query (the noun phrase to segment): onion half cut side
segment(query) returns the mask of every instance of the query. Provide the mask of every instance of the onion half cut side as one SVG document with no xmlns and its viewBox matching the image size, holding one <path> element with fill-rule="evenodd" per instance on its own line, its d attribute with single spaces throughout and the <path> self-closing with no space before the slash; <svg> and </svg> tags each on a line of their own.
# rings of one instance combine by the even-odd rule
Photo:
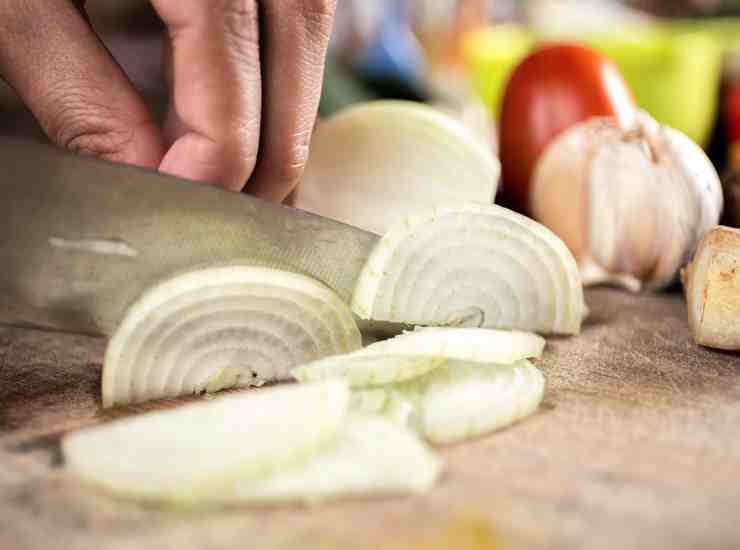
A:
<svg viewBox="0 0 740 550">
<path fill-rule="evenodd" d="M 524 330 L 546 334 L 579 334 L 584 312 L 583 291 L 577 265 L 572 255 L 563 242 L 549 230 L 537 222 L 496 205 L 466 204 L 440 207 L 410 217 L 394 226 L 377 244 L 359 278 L 352 299 L 352 309 L 361 319 L 433 326 L 458 326 Z"/>
<path fill-rule="evenodd" d="M 200 269 L 174 276 L 149 290 L 132 305 L 110 341 L 106 352 L 103 373 L 103 403 L 105 407 L 253 385 L 289 378 L 290 368 L 326 356 L 353 351 L 361 347 L 361 336 L 348 306 L 329 288 L 309 277 L 275 269 L 245 265 L 225 265 Z"/>
<path fill-rule="evenodd" d="M 346 420 L 349 397 L 348 385 L 340 381 L 329 381 L 314 384 L 296 385 L 248 391 L 234 395 L 224 395 L 209 401 L 189 404 L 179 408 L 142 414 L 80 431 L 64 437 L 62 449 L 68 468 L 82 478 L 120 496 L 185 506 L 195 505 L 230 486 L 234 481 L 263 476 L 304 460 L 334 439 Z"/>
<path fill-rule="evenodd" d="M 407 101 L 377 101 L 351 106 L 319 124 L 312 138 L 310 156 L 300 183 L 292 195 L 292 205 L 382 235 L 398 220 L 408 215 L 437 205 L 464 202 L 493 203 L 500 175 L 500 164 L 493 154 L 470 129 L 454 118 L 429 106 Z"/>
<path fill-rule="evenodd" d="M 263 478 L 246 480 L 235 484 L 233 490 L 225 492 L 222 498 L 233 501 L 252 503 L 277 503 L 298 501 L 308 503 L 313 503 L 344 496 L 422 493 L 430 490 L 442 471 L 442 461 L 419 438 L 414 432 L 403 426 L 381 417 L 356 414 L 349 415 L 348 420 L 332 443 L 319 451 L 304 463 L 285 469 Z"/>
</svg>

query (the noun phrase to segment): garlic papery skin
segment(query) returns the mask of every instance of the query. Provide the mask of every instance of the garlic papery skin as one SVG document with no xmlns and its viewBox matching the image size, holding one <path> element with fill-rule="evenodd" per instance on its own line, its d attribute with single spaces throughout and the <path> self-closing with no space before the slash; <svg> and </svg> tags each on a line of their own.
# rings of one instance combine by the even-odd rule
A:
<svg viewBox="0 0 740 550">
<path fill-rule="evenodd" d="M 681 268 L 690 258 L 702 236 L 719 221 L 723 203 L 720 178 L 702 149 L 679 131 L 659 124 L 647 114 L 640 113 L 630 125 L 621 126 L 615 118 L 594 118 L 563 133 L 547 148 L 536 167 L 530 200 L 533 216 L 556 233 L 569 247 L 578 262 L 584 285 L 610 283 L 634 290 L 642 288 L 659 289 L 672 283 Z"/>
</svg>

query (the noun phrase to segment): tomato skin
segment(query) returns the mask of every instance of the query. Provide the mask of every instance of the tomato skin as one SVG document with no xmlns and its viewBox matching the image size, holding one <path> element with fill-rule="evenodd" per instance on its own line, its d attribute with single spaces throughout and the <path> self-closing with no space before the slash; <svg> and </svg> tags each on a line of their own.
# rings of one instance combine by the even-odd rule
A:
<svg viewBox="0 0 740 550">
<path fill-rule="evenodd" d="M 626 124 L 633 118 L 636 108 L 632 93 L 615 64 L 599 52 L 575 43 L 544 44 L 523 60 L 514 71 L 506 87 L 502 104 L 499 128 L 499 143 L 502 168 L 502 201 L 506 206 L 525 213 L 529 212 L 529 194 L 530 182 L 537 160 L 548 144 L 561 132 L 594 116 L 614 116 Z"/>
</svg>

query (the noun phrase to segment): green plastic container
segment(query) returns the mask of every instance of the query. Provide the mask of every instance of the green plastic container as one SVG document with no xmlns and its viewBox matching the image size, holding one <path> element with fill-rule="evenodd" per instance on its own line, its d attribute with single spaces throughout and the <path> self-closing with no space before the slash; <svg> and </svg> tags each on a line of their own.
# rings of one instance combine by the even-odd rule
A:
<svg viewBox="0 0 740 550">
<path fill-rule="evenodd" d="M 681 130 L 698 143 L 704 145 L 708 143 L 715 122 L 718 105 L 723 49 L 733 35 L 728 21 L 713 30 L 707 30 L 697 23 L 683 23 L 621 29 L 618 34 L 582 36 L 579 40 L 605 53 L 618 65 L 634 94 L 639 105 L 663 123 Z M 464 53 L 475 89 L 494 114 L 498 114 L 505 85 L 512 70 L 518 63 L 540 40 L 535 36 L 522 28 L 508 27 L 478 30 L 465 38 Z"/>
</svg>

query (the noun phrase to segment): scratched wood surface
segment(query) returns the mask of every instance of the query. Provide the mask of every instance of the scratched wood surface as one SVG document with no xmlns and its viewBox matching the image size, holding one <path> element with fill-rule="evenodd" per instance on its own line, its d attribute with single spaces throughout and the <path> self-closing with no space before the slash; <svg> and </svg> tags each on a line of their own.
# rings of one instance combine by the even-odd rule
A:
<svg viewBox="0 0 740 550">
<path fill-rule="evenodd" d="M 64 470 L 58 444 L 60 435 L 70 429 L 107 419 L 99 410 L 100 365 L 105 342 L 82 337 L 0 327 L 0 550 L 76 549 L 249 549 L 432 548 L 435 529 L 468 517 L 487 524 L 509 549 L 590 549 L 601 548 L 740 549 L 740 356 L 697 348 L 688 339 L 683 302 L 679 295 L 633 296 L 607 289 L 588 293 L 592 317 L 580 338 L 550 340 L 542 367 L 548 379 L 547 396 L 538 414 L 526 421 L 489 437 L 443 450 L 449 466 L 439 486 L 425 497 L 344 501 L 313 508 L 239 509 L 206 513 L 177 513 L 111 499 L 83 486 Z M 460 548 L 484 548 L 480 538 L 477 543 L 446 544 Z"/>
</svg>

